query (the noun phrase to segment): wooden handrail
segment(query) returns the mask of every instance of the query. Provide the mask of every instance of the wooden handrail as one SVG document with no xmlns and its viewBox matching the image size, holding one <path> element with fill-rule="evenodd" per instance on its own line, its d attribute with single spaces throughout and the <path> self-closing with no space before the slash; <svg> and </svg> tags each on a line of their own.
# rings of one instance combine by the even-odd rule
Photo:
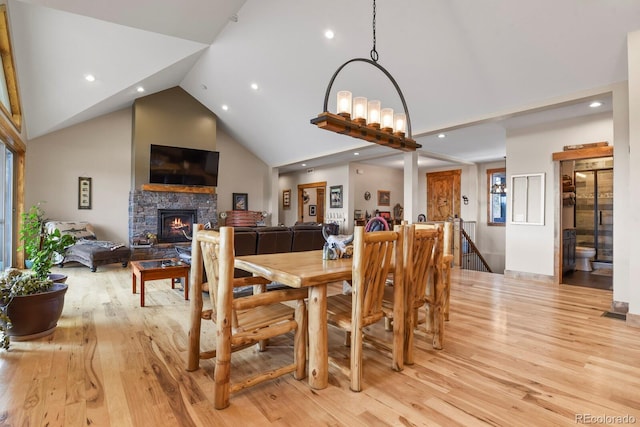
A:
<svg viewBox="0 0 640 427">
<path fill-rule="evenodd" d="M 471 253 L 476 255 L 483 265 L 483 266 L 487 272 L 492 272 L 492 271 L 485 259 L 483 257 L 478 249 L 470 237 L 465 230 L 461 227 L 460 230 L 462 235 L 466 240 L 468 243 L 471 250 L 470 254 Z M 461 264 L 461 267 L 464 268 L 464 265 Z"/>
</svg>

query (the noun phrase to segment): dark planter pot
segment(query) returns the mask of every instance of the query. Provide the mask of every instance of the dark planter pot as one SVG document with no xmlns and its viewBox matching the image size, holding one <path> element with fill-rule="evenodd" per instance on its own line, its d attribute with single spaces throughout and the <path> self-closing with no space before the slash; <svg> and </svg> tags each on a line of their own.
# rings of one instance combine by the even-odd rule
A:
<svg viewBox="0 0 640 427">
<path fill-rule="evenodd" d="M 55 283 L 66 283 L 66 281 L 68 277 L 67 275 L 59 273 L 50 273 L 48 276 L 50 280 L 51 280 Z"/>
<path fill-rule="evenodd" d="M 50 291 L 31 295 L 21 296 L 14 297 L 9 305 L 7 314 L 11 320 L 12 326 L 7 332 L 13 341 L 20 341 L 34 339 L 49 335 L 54 332 L 63 309 L 64 303 L 64 297 L 69 285 L 58 283 L 54 283 Z"/>
</svg>

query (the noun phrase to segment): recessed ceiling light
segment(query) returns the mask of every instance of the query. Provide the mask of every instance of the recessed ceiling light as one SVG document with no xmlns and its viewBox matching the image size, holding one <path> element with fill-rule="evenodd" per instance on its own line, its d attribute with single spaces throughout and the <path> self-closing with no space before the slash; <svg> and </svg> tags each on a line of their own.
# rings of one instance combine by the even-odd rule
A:
<svg viewBox="0 0 640 427">
<path fill-rule="evenodd" d="M 251 87 L 254 90 L 258 90 L 258 88 L 259 88 L 257 83 L 253 83 L 252 82 Z"/>
<path fill-rule="evenodd" d="M 359 152 L 355 152 L 354 155 L 354 156 L 358 156 L 360 153 Z"/>
<path fill-rule="evenodd" d="M 332 30 L 328 29 L 329 30 L 326 30 L 324 34 L 327 39 L 333 39 L 334 37 L 334 32 Z"/>
<path fill-rule="evenodd" d="M 446 134 L 442 133 L 438 134 L 437 137 L 441 139 L 446 137 Z"/>
<path fill-rule="evenodd" d="M 95 77 L 93 74 L 87 74 L 86 76 L 85 74 L 85 79 L 89 82 L 94 82 L 96 78 Z"/>
<path fill-rule="evenodd" d="M 225 104 L 224 106 L 223 104 L 221 108 L 225 111 L 227 111 L 229 107 Z"/>
<path fill-rule="evenodd" d="M 598 101 L 594 101 L 589 104 L 589 106 L 592 108 L 597 108 L 601 106 L 602 106 L 602 102 Z"/>
<path fill-rule="evenodd" d="M 138 93 L 141 93 L 145 91 L 145 90 L 142 86 L 138 86 L 136 90 L 137 90 Z"/>
<path fill-rule="evenodd" d="M 306 163 L 302 163 L 301 166 L 305 167 L 308 165 Z"/>
</svg>

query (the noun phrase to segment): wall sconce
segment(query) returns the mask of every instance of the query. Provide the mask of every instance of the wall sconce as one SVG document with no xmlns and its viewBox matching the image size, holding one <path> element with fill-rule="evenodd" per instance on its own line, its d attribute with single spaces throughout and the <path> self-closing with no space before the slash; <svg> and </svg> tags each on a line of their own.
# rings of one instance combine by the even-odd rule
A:
<svg viewBox="0 0 640 427">
<path fill-rule="evenodd" d="M 468 197 L 465 195 L 462 196 L 463 203 L 464 205 L 468 205 L 469 201 Z"/>
</svg>

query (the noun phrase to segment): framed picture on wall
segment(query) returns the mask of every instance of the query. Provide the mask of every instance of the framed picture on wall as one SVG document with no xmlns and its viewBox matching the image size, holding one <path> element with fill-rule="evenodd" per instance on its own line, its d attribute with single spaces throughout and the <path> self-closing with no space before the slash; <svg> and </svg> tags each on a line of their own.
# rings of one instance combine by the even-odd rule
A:
<svg viewBox="0 0 640 427">
<path fill-rule="evenodd" d="M 378 190 L 378 205 L 381 206 L 390 206 L 390 191 L 380 190 Z"/>
<path fill-rule="evenodd" d="M 78 209 L 92 209 L 92 178 L 88 177 L 79 177 L 78 198 Z"/>
<path fill-rule="evenodd" d="M 309 205 L 309 216 L 316 216 L 316 205 Z"/>
<path fill-rule="evenodd" d="M 248 194 L 246 193 L 233 193 L 233 210 L 244 210 L 244 211 L 248 210 Z"/>
<path fill-rule="evenodd" d="M 283 209 L 290 209 L 291 205 L 291 190 L 289 189 L 285 190 L 283 190 Z"/>
<path fill-rule="evenodd" d="M 343 187 L 344 186 L 341 185 L 337 186 L 331 186 L 330 189 L 330 208 L 342 208 L 343 206 Z"/>
</svg>

